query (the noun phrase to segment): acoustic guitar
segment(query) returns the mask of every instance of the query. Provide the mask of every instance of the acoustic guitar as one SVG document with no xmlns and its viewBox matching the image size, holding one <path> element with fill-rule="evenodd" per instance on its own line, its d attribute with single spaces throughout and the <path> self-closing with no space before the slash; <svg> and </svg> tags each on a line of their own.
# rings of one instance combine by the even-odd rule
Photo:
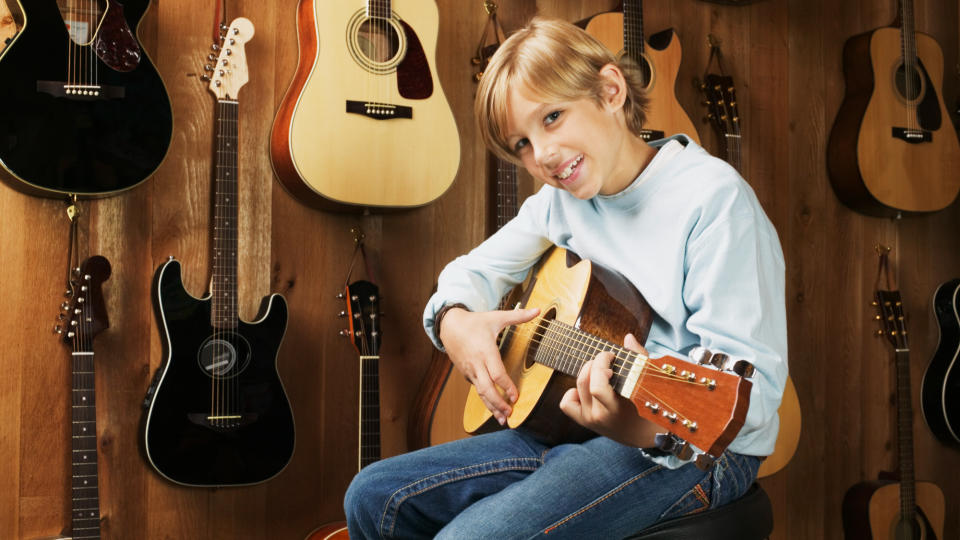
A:
<svg viewBox="0 0 960 540">
<path fill-rule="evenodd" d="M 874 301 L 882 327 L 881 332 L 893 346 L 895 353 L 897 420 L 897 436 L 899 460 L 899 482 L 884 480 L 857 483 L 845 493 L 842 507 L 844 535 L 847 540 L 863 539 L 868 540 L 934 540 L 943 539 L 945 508 L 944 496 L 939 487 L 931 482 L 915 482 L 913 455 L 913 433 L 908 340 L 902 301 L 899 290 L 882 290 L 878 288 Z M 883 253 L 881 265 L 886 266 L 886 254 Z"/>
<path fill-rule="evenodd" d="M 960 279 L 953 279 L 943 283 L 937 288 L 932 303 L 939 330 L 938 345 L 922 379 L 921 394 L 922 412 L 927 424 L 936 437 L 944 443 L 955 447 L 960 445 L 960 364 L 957 359 L 960 354 Z"/>
<path fill-rule="evenodd" d="M 880 28 L 848 39 L 843 49 L 843 65 L 846 82 L 846 92 L 828 141 L 827 160 L 830 179 L 838 198 L 853 210 L 872 216 L 895 216 L 900 213 L 920 213 L 937 211 L 950 205 L 960 191 L 960 144 L 942 97 L 944 59 L 940 47 L 931 36 L 915 31 L 912 0 L 900 0 L 899 27 Z"/>
<path fill-rule="evenodd" d="M 172 257 L 157 270 L 154 286 L 155 304 L 166 355 L 146 396 L 143 447 L 148 462 L 160 475 L 176 483 L 193 486 L 247 485 L 262 482 L 282 472 L 294 451 L 294 423 L 291 409 L 276 367 L 277 354 L 287 325 L 287 306 L 282 296 L 275 293 L 263 299 L 258 320 L 250 323 L 238 319 L 237 264 L 239 102 L 236 95 L 248 78 L 244 46 L 255 33 L 252 23 L 243 17 L 233 20 L 224 38 L 208 89 L 216 96 L 215 173 L 213 200 L 213 267 L 210 294 L 201 300 L 188 295 L 183 286 L 179 262 Z"/>
<path fill-rule="evenodd" d="M 541 315 L 531 321 L 504 329 L 500 348 L 506 372 L 516 384 L 519 395 L 506 426 L 513 428 L 521 425 L 552 443 L 581 440 L 594 435 L 561 413 L 558 404 L 564 392 L 575 385 L 575 378 L 582 366 L 603 350 L 614 353 L 612 384 L 618 394 L 631 400 L 640 416 L 667 430 L 657 441 L 660 449 L 686 459 L 695 457 L 697 465 L 707 469 L 741 430 L 749 403 L 753 365 L 697 348 L 694 361 L 667 356 L 654 359 L 618 346 L 627 332 L 633 333 L 641 343 L 646 340 L 653 314 L 643 297 L 623 276 L 591 261 L 581 260 L 570 251 L 554 247 L 544 255 L 521 299 L 521 305 L 541 308 Z M 475 433 L 500 428 L 472 386 L 464 408 L 463 421 L 466 432 Z M 691 445 L 703 450 L 697 454 Z"/>
<path fill-rule="evenodd" d="M 98 539 L 101 535 L 98 480 L 98 452 L 95 393 L 95 368 L 93 342 L 95 336 L 110 326 L 102 292 L 102 285 L 111 275 L 110 261 L 101 256 L 92 256 L 72 271 L 68 292 L 73 302 L 64 302 L 62 319 L 69 322 L 64 326 L 58 325 L 55 330 L 71 348 L 72 365 L 71 420 L 71 525 L 60 536 L 48 537 L 40 540 Z"/>
<path fill-rule="evenodd" d="M 624 0 L 621 11 L 601 13 L 577 23 L 618 56 L 627 55 L 639 65 L 646 82 L 646 91 L 650 99 L 645 127 L 642 135 L 645 140 L 654 140 L 680 133 L 685 134 L 699 144 L 700 140 L 694 125 L 676 97 L 675 87 L 682 55 L 680 40 L 672 28 L 650 35 L 649 43 L 644 38 L 642 11 L 642 0 Z"/>
<path fill-rule="evenodd" d="M 369 281 L 361 280 L 348 285 L 342 297 L 346 299 L 346 309 L 344 314 L 347 318 L 349 327 L 341 333 L 350 339 L 359 355 L 360 386 L 358 390 L 359 400 L 358 449 L 357 471 L 381 459 L 379 379 L 379 349 L 382 336 L 379 321 L 379 288 Z M 324 525 L 309 533 L 305 540 L 350 540 L 345 522 L 332 522 Z"/>
<path fill-rule="evenodd" d="M 55 0 L 18 2 L 25 19 L 24 27 L 0 55 L 0 102 L 6 106 L 0 120 L 0 176 L 13 187 L 29 194 L 52 197 L 73 194 L 83 196 L 108 196 L 140 184 L 159 167 L 169 149 L 172 133 L 172 110 L 163 82 L 133 32 L 148 8 L 149 0 L 98 0 L 86 3 L 86 9 L 66 9 L 62 15 Z"/>
<path fill-rule="evenodd" d="M 441 196 L 452 184 L 459 166 L 460 147 L 457 126 L 437 76 L 435 54 L 438 29 L 438 10 L 434 0 L 339 0 L 335 2 L 300 0 L 297 19 L 300 53 L 297 71 L 276 115 L 271 137 L 271 159 L 280 183 L 299 201 L 321 209 L 359 211 L 368 208 L 407 208 L 425 205 Z"/>
</svg>

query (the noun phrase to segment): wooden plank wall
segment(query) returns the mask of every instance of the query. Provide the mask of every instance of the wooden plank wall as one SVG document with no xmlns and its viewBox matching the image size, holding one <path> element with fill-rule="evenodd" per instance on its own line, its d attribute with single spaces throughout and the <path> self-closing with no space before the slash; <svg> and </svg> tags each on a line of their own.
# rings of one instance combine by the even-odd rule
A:
<svg viewBox="0 0 960 540">
<path fill-rule="evenodd" d="M 245 15 L 257 28 L 247 50 L 252 77 L 241 92 L 242 150 L 241 288 L 242 317 L 251 319 L 263 294 L 282 292 L 290 304 L 290 321 L 278 364 L 296 416 L 297 448 L 289 467 L 274 480 L 251 488 L 199 489 L 175 486 L 153 473 L 138 454 L 141 400 L 162 355 L 149 292 L 154 270 L 171 254 L 182 260 L 187 290 L 201 296 L 209 278 L 209 204 L 212 98 L 197 77 L 211 39 L 214 2 L 154 1 L 139 33 L 164 79 L 174 107 L 175 131 L 169 156 L 153 178 L 128 193 L 81 203 L 80 234 L 83 255 L 104 254 L 113 263 L 113 275 L 104 288 L 112 324 L 96 341 L 102 512 L 105 538 L 300 538 L 317 525 L 342 518 L 342 496 L 355 464 L 357 358 L 349 344 L 339 336 L 338 299 L 354 244 L 351 229 L 361 226 L 383 296 L 382 427 L 384 456 L 405 452 L 407 416 L 430 357 L 430 345 L 420 329 L 419 314 L 442 265 L 483 238 L 486 191 L 485 155 L 472 121 L 473 67 L 470 62 L 487 17 L 480 0 L 438 0 L 440 23 L 437 68 L 461 133 L 461 168 L 453 186 L 439 201 L 419 209 L 387 215 L 334 214 L 310 209 L 291 197 L 273 177 L 268 154 L 268 136 L 276 109 L 296 67 L 295 0 L 230 0 L 228 17 Z M 766 0 L 741 7 L 695 0 L 647 0 L 644 13 L 646 33 L 672 26 L 678 30 L 685 50 L 676 92 L 690 115 L 699 120 L 704 112 L 691 81 L 706 67 L 708 32 L 721 39 L 726 65 L 737 83 L 743 120 L 745 173 L 777 228 L 786 254 L 791 369 L 803 410 L 803 434 L 795 457 L 786 469 L 762 482 L 775 504 L 775 539 L 842 538 L 840 504 L 846 488 L 895 465 L 891 347 L 875 337 L 871 306 L 878 243 L 890 245 L 910 321 L 914 404 L 923 372 L 939 335 L 931 311 L 931 295 L 938 284 L 960 273 L 960 213 L 956 204 L 937 214 L 893 220 L 861 216 L 838 203 L 826 176 L 825 145 L 844 90 L 840 53 L 845 37 L 890 23 L 896 10 L 894 0 Z M 0 189 L 0 288 L 5 298 L 0 320 L 0 536 L 26 538 L 56 533 L 68 522 L 68 351 L 51 332 L 64 289 L 68 224 L 63 201 L 30 197 L 3 185 Z M 946 538 L 960 538 L 960 453 L 935 442 L 914 406 L 917 478 L 938 482 L 947 497 Z M 958 4 L 950 0 L 915 0 L 917 28 L 938 39 L 946 57 L 944 95 L 951 110 L 957 97 Z M 535 12 L 575 20 L 616 6 L 616 0 L 502 0 L 499 13 L 505 28 L 514 28 Z M 705 123 L 698 123 L 705 147 L 717 151 L 719 142 Z"/>
</svg>

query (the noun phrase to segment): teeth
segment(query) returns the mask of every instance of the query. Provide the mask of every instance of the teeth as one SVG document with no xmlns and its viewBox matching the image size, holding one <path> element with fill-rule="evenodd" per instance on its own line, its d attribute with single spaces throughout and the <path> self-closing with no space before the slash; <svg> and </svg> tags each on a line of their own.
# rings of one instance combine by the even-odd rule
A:
<svg viewBox="0 0 960 540">
<path fill-rule="evenodd" d="M 564 180 L 568 178 L 572 173 L 573 169 L 579 164 L 582 159 L 582 154 L 567 166 L 559 175 L 557 175 L 559 179 Z"/>
</svg>

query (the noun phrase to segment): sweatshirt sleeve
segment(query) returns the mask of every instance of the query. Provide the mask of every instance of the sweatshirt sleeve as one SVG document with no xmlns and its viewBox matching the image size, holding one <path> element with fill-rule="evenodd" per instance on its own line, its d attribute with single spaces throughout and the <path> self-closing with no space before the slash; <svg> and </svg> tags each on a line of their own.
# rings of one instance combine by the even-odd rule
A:
<svg viewBox="0 0 960 540">
<path fill-rule="evenodd" d="M 463 303 L 470 311 L 483 311 L 495 309 L 503 296 L 513 287 L 522 282 L 529 270 L 552 244 L 545 234 L 545 225 L 549 211 L 549 187 L 545 187 L 527 199 L 518 211 L 518 215 L 490 237 L 468 253 L 456 258 L 443 269 L 438 278 L 437 290 L 428 301 L 423 314 L 423 324 L 427 335 L 438 349 L 444 350 L 435 331 L 435 315 L 446 304 Z"/>
</svg>

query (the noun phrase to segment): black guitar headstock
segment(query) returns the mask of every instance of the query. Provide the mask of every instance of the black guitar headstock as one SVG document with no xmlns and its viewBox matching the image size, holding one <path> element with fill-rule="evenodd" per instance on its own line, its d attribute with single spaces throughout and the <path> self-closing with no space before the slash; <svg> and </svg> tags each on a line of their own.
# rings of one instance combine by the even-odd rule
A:
<svg viewBox="0 0 960 540">
<path fill-rule="evenodd" d="M 735 89 L 732 77 L 727 75 L 719 75 L 711 73 L 705 75 L 701 88 L 705 98 L 705 103 L 708 109 L 707 118 L 720 137 L 735 136 L 740 136 L 740 121 L 737 106 Z"/>
<path fill-rule="evenodd" d="M 878 310 L 877 320 L 881 322 L 882 327 L 877 333 L 886 337 L 897 351 L 909 351 L 905 318 L 900 292 L 896 290 L 891 291 L 885 290 L 877 290 L 873 304 Z"/>
<path fill-rule="evenodd" d="M 340 333 L 349 338 L 361 356 L 378 356 L 381 337 L 379 306 L 379 291 L 376 285 L 368 281 L 360 280 L 347 285 L 343 297 L 346 302 L 346 310 L 340 314 L 348 318 L 348 329 Z"/>
<path fill-rule="evenodd" d="M 58 326 L 54 328 L 56 333 L 62 335 L 64 341 L 69 344 L 76 344 L 76 340 L 88 340 L 110 326 L 102 293 L 102 285 L 111 275 L 111 266 L 107 259 L 98 255 L 89 258 L 71 272 L 70 289 L 66 292 L 70 300 L 63 303 L 60 319 L 66 321 L 66 327 Z"/>
</svg>

